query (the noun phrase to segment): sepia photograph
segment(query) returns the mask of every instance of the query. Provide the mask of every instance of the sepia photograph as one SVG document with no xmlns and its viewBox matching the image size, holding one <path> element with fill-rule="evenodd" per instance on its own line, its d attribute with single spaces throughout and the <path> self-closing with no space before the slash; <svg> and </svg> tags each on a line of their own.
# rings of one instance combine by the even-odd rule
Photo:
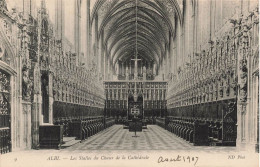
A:
<svg viewBox="0 0 260 167">
<path fill-rule="evenodd" d="M 135 166 L 168 167 L 259 167 L 259 0 L 253 0 L 0 0 L 0 167 L 130 167 Z"/>
</svg>

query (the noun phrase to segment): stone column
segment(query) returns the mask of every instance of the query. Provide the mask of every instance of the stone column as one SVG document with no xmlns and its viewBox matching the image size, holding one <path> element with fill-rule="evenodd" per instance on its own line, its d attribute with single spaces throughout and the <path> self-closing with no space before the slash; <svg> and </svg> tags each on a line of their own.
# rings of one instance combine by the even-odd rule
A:
<svg viewBox="0 0 260 167">
<path fill-rule="evenodd" d="M 239 35 L 237 40 L 239 41 L 238 52 L 238 83 L 239 87 L 238 94 L 238 104 L 237 109 L 238 107 L 237 116 L 237 147 L 241 150 L 245 150 L 250 151 L 247 149 L 251 149 L 248 144 L 249 144 L 249 122 L 249 116 L 248 93 L 248 64 L 248 58 L 249 54 L 248 47 L 247 28 L 243 26 L 244 30 L 240 35 Z"/>
<path fill-rule="evenodd" d="M 101 50 L 100 45 L 100 43 L 98 37 L 98 15 L 96 15 L 95 20 L 95 50 L 96 48 L 95 54 L 95 58 L 97 66 L 98 77 L 99 75 L 100 77 L 101 65 L 101 55 L 100 48 Z"/>
<path fill-rule="evenodd" d="M 104 73 L 105 75 L 104 71 L 105 67 L 104 69 L 105 65 L 105 60 L 104 53 L 103 42 L 104 38 L 103 40 L 104 36 L 103 38 L 103 33 L 102 31 L 101 38 L 102 39 L 99 39 L 100 44 L 99 49 L 100 49 L 101 63 L 101 73 L 104 80 Z"/>
<path fill-rule="evenodd" d="M 107 81 L 108 77 L 108 55 L 106 51 L 104 58 L 104 77 Z M 104 51 L 106 50 L 105 48 Z"/>
<path fill-rule="evenodd" d="M 49 97 L 49 124 L 53 124 L 53 104 L 54 100 L 53 95 L 53 72 L 50 72 L 49 75 L 48 91 Z"/>
<path fill-rule="evenodd" d="M 112 73 L 111 75 L 112 70 L 111 72 L 111 67 L 109 66 L 111 66 L 109 58 L 107 56 L 107 72 L 109 73 L 107 73 L 109 81 L 111 78 Z"/>
<path fill-rule="evenodd" d="M 122 61 L 120 61 L 119 66 L 119 74 L 121 75 L 125 74 L 122 72 L 124 72 L 123 69 L 123 65 L 124 65 Z"/>
<path fill-rule="evenodd" d="M 123 63 L 122 61 L 122 75 L 125 75 L 125 70 L 126 66 L 125 68 L 126 63 L 125 62 Z"/>
<path fill-rule="evenodd" d="M 120 69 L 119 61 L 117 61 L 115 67 L 116 65 L 116 75 L 119 76 L 119 70 L 120 72 L 119 67 Z"/>
<path fill-rule="evenodd" d="M 29 15 L 31 12 L 31 7 L 30 3 L 31 5 L 30 0 L 23 0 L 23 14 L 24 18 L 28 20 L 29 19 Z"/>
<path fill-rule="evenodd" d="M 96 20 L 96 16 L 94 16 L 94 18 L 93 22 L 90 23 L 90 42 L 89 40 L 90 44 L 90 51 L 88 52 L 90 52 L 89 56 L 90 54 L 90 58 L 91 62 L 90 60 L 91 65 L 93 65 L 93 63 L 97 64 L 96 59 L 96 49 L 95 36 Z"/>
<path fill-rule="evenodd" d="M 131 67 L 131 59 L 129 63 L 129 76 L 131 76 L 132 73 L 132 67 Z M 130 78 L 132 78 L 130 77 Z"/>
<path fill-rule="evenodd" d="M 23 136 L 22 139 L 22 143 L 21 148 L 24 149 L 31 149 L 31 142 L 32 144 L 31 137 L 31 104 L 32 106 L 31 102 L 29 102 L 23 101 L 22 104 L 22 116 L 21 123 L 22 131 L 21 135 Z"/>
<path fill-rule="evenodd" d="M 90 36 L 91 31 L 90 16 L 90 0 L 87 0 L 86 5 L 86 38 L 85 36 L 86 40 L 85 55 L 86 60 L 86 64 L 87 68 L 90 68 L 91 60 L 92 62 L 91 58 L 90 54 L 91 54 L 90 50 L 91 46 L 89 45 L 91 45 Z"/>
<path fill-rule="evenodd" d="M 126 63 L 126 68 L 125 72 L 126 80 L 129 80 L 129 74 L 128 65 Z"/>
<path fill-rule="evenodd" d="M 148 65 L 149 71 L 152 76 L 154 74 L 153 69 L 154 71 L 153 67 L 154 61 L 149 62 L 147 63 Z"/>
<path fill-rule="evenodd" d="M 165 72 L 165 79 L 166 77 L 168 80 L 168 75 L 170 71 L 170 66 L 171 68 L 170 63 L 170 48 L 168 48 L 167 52 L 166 50 L 167 55 L 166 53 L 166 58 L 165 67 L 166 65 Z"/>
<path fill-rule="evenodd" d="M 81 62 L 80 58 L 81 48 L 81 0 L 75 0 L 74 13 L 74 43 L 76 55 L 76 62 L 77 66 Z"/>
<path fill-rule="evenodd" d="M 258 105 L 259 97 L 258 95 L 259 91 L 259 72 L 258 72 L 253 75 L 253 98 L 252 102 L 253 106 L 253 111 L 252 118 L 253 120 L 252 127 L 254 127 L 252 138 L 252 143 L 256 146 L 254 147 L 258 147 L 259 145 L 258 141 L 257 140 L 258 136 L 259 138 L 259 124 L 258 119 L 259 121 L 259 115 L 258 111 L 259 107 Z"/>
<path fill-rule="evenodd" d="M 37 17 L 37 13 L 36 0 L 31 0 L 31 8 L 30 13 L 35 19 Z"/>
<path fill-rule="evenodd" d="M 170 73 L 174 73 L 174 69 L 175 63 L 174 65 L 175 60 L 174 62 L 175 54 L 175 49 L 174 42 L 172 37 L 172 35 L 170 39 L 171 43 L 170 41 L 169 56 L 169 71 Z"/>
<path fill-rule="evenodd" d="M 165 59 L 167 58 L 164 57 L 160 66 L 160 72 L 162 81 L 163 80 L 165 80 L 165 67 L 166 69 L 165 63 Z M 166 56 L 166 55 L 165 54 L 165 56 Z"/>
<path fill-rule="evenodd" d="M 32 139 L 32 148 L 38 148 L 39 144 L 39 126 L 40 120 L 39 122 L 40 115 L 42 108 L 41 109 L 42 104 L 42 100 L 40 92 L 41 92 L 41 84 L 40 79 L 41 81 L 39 65 L 37 63 L 34 68 L 34 79 L 33 77 L 34 83 L 34 87 L 33 94 L 34 98 L 33 98 L 31 118 L 32 123 L 31 127 Z"/>
<path fill-rule="evenodd" d="M 143 61 L 141 61 L 140 64 L 141 64 L 140 67 L 140 73 L 143 74 Z"/>
<path fill-rule="evenodd" d="M 153 66 L 153 74 L 156 76 L 157 75 L 156 64 L 154 61 Z"/>
<path fill-rule="evenodd" d="M 64 1 L 62 0 L 56 0 L 55 7 L 56 12 L 55 13 L 55 29 L 56 35 L 58 39 L 63 41 L 63 40 L 65 33 L 65 24 L 64 7 Z"/>
<path fill-rule="evenodd" d="M 178 51 L 177 38 L 175 37 L 173 44 L 174 46 L 173 51 L 174 49 L 173 54 L 174 55 L 173 62 L 174 60 L 173 64 L 174 74 L 178 73 L 177 72 L 178 65 L 177 60 Z"/>
</svg>

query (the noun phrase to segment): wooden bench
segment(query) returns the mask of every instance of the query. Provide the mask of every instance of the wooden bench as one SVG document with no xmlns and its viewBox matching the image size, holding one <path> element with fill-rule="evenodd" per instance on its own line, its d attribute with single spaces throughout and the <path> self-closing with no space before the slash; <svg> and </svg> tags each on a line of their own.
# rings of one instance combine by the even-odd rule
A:
<svg viewBox="0 0 260 167">
<path fill-rule="evenodd" d="M 60 149 L 61 145 L 63 141 L 63 126 L 59 125 L 41 125 L 43 126 L 39 126 L 39 138 L 40 148 L 56 148 Z"/>
</svg>

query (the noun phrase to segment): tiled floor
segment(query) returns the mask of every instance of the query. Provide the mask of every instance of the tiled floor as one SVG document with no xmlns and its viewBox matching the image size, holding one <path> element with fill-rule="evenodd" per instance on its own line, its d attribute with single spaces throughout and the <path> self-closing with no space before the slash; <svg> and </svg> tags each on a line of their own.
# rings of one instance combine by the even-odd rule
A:
<svg viewBox="0 0 260 167">
<path fill-rule="evenodd" d="M 133 137 L 135 132 L 131 132 L 127 129 L 123 129 L 123 125 L 115 125 L 93 136 L 82 142 L 72 146 L 66 149 L 67 150 L 108 150 L 201 150 L 208 151 L 213 150 L 231 151 L 235 150 L 235 147 L 222 147 L 194 146 L 181 138 L 180 138 L 166 130 L 156 125 L 148 125 L 148 128 L 143 130 L 143 132 L 137 132 L 137 137 Z"/>
<path fill-rule="evenodd" d="M 223 147 L 201 146 L 195 146 L 176 136 L 170 132 L 156 125 L 151 125 L 142 132 L 137 133 L 138 137 L 133 137 L 135 132 L 130 132 L 121 125 L 115 125 L 91 137 L 86 140 L 67 148 L 58 150 L 54 149 L 26 150 L 9 153 L 0 156 L 0 165 L 5 166 L 9 167 L 34 166 L 48 167 L 53 166 L 65 167 L 76 166 L 89 166 L 97 167 L 101 166 L 106 167 L 111 166 L 141 166 L 140 164 L 151 167 L 170 167 L 175 166 L 182 167 L 191 166 L 208 167 L 241 166 L 257 166 L 256 163 L 259 155 L 238 151 L 235 147 Z M 229 160 L 230 155 L 237 157 L 241 155 L 247 157 L 243 160 Z M 252 165 L 247 165 L 251 163 L 255 163 Z"/>
</svg>

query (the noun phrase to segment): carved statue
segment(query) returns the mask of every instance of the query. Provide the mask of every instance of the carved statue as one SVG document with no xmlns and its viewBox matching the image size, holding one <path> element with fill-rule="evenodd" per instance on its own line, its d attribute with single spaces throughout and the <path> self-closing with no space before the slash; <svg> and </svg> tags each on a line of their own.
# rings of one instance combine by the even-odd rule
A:
<svg viewBox="0 0 260 167">
<path fill-rule="evenodd" d="M 22 71 L 22 96 L 24 100 L 29 100 L 32 92 L 32 82 L 30 78 L 29 77 L 29 69 L 26 67 L 24 67 Z"/>
<path fill-rule="evenodd" d="M 247 70 L 248 72 L 247 65 L 247 61 L 246 59 L 242 59 L 240 62 L 240 66 L 239 66 L 241 71 L 240 78 L 239 86 L 241 87 L 239 87 L 240 91 L 240 101 L 242 102 L 246 102 L 247 100 Z"/>
</svg>

